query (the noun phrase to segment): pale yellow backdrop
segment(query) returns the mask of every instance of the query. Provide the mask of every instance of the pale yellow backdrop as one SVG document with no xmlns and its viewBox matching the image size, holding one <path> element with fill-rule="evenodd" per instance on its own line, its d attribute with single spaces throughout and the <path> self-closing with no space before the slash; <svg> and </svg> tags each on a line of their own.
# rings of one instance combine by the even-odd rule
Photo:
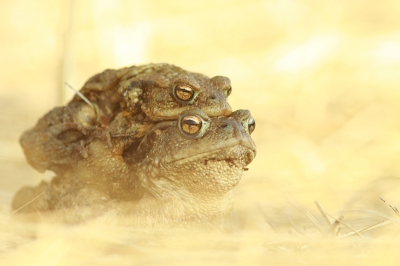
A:
<svg viewBox="0 0 400 266">
<path fill-rule="evenodd" d="M 285 209 L 290 203 L 314 212 L 316 199 L 331 214 L 356 207 L 384 212 L 395 220 L 395 215 L 387 205 L 378 199 L 380 195 L 393 205 L 400 204 L 399 192 L 400 112 L 400 0 L 373 1 L 254 0 L 200 1 L 124 1 L 0 0 L 0 199 L 4 213 L 8 212 L 13 193 L 23 185 L 36 184 L 43 178 L 51 179 L 52 173 L 38 174 L 26 162 L 17 141 L 22 131 L 34 125 L 38 119 L 52 108 L 66 103 L 74 94 L 62 84 L 66 81 L 78 89 L 92 75 L 105 69 L 137 64 L 164 62 L 175 64 L 185 69 L 212 76 L 219 75 L 229 76 L 233 85 L 233 92 L 229 100 L 234 109 L 250 109 L 257 123 L 253 136 L 258 148 L 257 156 L 235 191 L 237 208 L 256 217 L 257 210 L 279 213 L 267 219 L 254 218 L 254 228 L 287 223 Z M 396 230 L 392 228 L 380 233 L 386 236 L 394 235 Z"/>
</svg>

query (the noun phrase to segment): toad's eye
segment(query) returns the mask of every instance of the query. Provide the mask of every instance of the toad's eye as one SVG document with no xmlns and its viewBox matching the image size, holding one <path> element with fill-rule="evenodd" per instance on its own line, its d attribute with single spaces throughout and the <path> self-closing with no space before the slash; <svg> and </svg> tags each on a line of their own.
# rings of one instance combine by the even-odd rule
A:
<svg viewBox="0 0 400 266">
<path fill-rule="evenodd" d="M 191 115 L 190 115 L 183 117 L 181 120 L 181 129 L 188 134 L 195 134 L 200 131 L 200 130 L 202 126 L 202 121 L 199 117 Z"/>
<path fill-rule="evenodd" d="M 194 98 L 195 94 L 195 90 L 191 87 L 187 85 L 183 84 L 177 84 L 174 88 L 173 94 L 177 100 L 185 102 L 189 102 Z"/>
<path fill-rule="evenodd" d="M 232 87 L 229 87 L 225 90 L 224 91 L 225 97 L 227 97 L 231 94 L 232 90 Z"/>
<path fill-rule="evenodd" d="M 211 121 L 207 114 L 200 109 L 190 109 L 182 112 L 178 119 L 177 125 L 180 132 L 183 137 L 194 140 L 195 139 L 202 138 L 206 133 Z"/>
<path fill-rule="evenodd" d="M 250 118 L 248 120 L 248 131 L 250 135 L 255 129 L 256 124 L 254 118 L 250 116 Z"/>
</svg>

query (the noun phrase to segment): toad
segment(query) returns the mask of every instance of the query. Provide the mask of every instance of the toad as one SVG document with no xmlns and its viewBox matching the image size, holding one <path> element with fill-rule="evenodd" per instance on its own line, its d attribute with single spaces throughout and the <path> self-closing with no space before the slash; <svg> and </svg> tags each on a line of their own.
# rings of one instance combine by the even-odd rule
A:
<svg viewBox="0 0 400 266">
<path fill-rule="evenodd" d="M 38 171 L 52 170 L 58 175 L 62 175 L 81 159 L 89 157 L 90 153 L 85 146 L 97 137 L 103 139 L 111 150 L 113 154 L 120 155 L 130 146 L 137 146 L 140 140 L 157 122 L 177 119 L 178 115 L 185 110 L 196 108 L 201 108 L 209 117 L 224 116 L 231 114 L 231 108 L 227 102 L 227 98 L 231 92 L 230 80 L 226 77 L 218 76 L 211 78 L 204 75 L 187 71 L 173 65 L 165 64 L 150 64 L 139 66 L 133 66 L 115 70 L 106 70 L 94 76 L 88 80 L 80 91 L 81 96 L 76 95 L 66 106 L 55 108 L 38 121 L 35 127 L 25 132 L 20 138 L 20 142 L 29 163 Z M 83 99 L 88 99 L 88 104 Z"/>
<path fill-rule="evenodd" d="M 255 123 L 248 110 L 239 110 L 226 117 L 210 117 L 200 110 L 186 110 L 179 117 L 176 123 L 160 123 L 143 138 L 134 155 L 127 160 L 105 160 L 102 151 L 108 152 L 106 143 L 98 139 L 89 144 L 89 149 L 96 149 L 93 156 L 81 162 L 72 178 L 54 178 L 50 184 L 44 182 L 36 188 L 23 188 L 16 195 L 13 202 L 13 209 L 20 212 L 37 213 L 55 209 L 65 222 L 81 222 L 108 212 L 126 215 L 136 226 L 173 226 L 177 224 L 210 221 L 229 215 L 232 208 L 232 190 L 239 182 L 243 173 L 256 155 L 256 147 L 250 136 L 255 127 Z"/>
</svg>

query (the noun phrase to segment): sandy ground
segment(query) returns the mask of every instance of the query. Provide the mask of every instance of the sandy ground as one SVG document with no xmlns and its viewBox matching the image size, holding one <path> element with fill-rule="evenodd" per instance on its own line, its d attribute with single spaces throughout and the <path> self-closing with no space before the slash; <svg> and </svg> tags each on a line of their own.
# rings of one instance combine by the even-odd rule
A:
<svg viewBox="0 0 400 266">
<path fill-rule="evenodd" d="M 387 203 L 400 207 L 399 191 L 400 113 L 400 2 L 395 0 L 375 1 L 250 0 L 212 1 L 67 1 L 14 0 L 0 2 L 0 126 L 0 265 L 107 265 L 182 264 L 199 265 L 244 264 L 331 264 L 361 262 L 365 265 L 398 265 L 400 261 L 398 232 L 399 218 Z M 258 148 L 257 156 L 235 191 L 235 203 L 239 226 L 232 234 L 198 231 L 157 232 L 137 231 L 124 227 L 110 227 L 101 222 L 69 228 L 50 224 L 33 226 L 38 238 L 34 240 L 15 233 L 16 227 L 9 214 L 12 196 L 22 185 L 32 185 L 52 177 L 52 173 L 37 173 L 26 163 L 18 142 L 20 134 L 52 108 L 66 103 L 74 94 L 62 84 L 67 82 L 78 88 L 92 75 L 106 69 L 151 62 L 166 62 L 210 76 L 227 75 L 233 83 L 233 92 L 229 100 L 234 109 L 250 109 L 257 123 L 253 136 Z M 379 228 L 351 236 L 345 235 L 384 221 Z M 325 218 L 318 210 L 315 201 L 331 216 Z M 341 222 L 333 222 L 342 216 Z"/>
</svg>

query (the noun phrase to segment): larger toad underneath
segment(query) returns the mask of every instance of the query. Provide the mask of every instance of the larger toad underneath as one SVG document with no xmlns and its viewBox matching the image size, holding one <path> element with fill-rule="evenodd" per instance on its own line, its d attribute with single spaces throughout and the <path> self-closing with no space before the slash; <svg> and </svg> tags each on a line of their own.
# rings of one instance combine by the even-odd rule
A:
<svg viewBox="0 0 400 266">
<path fill-rule="evenodd" d="M 114 157 L 110 160 L 101 155 L 108 150 L 107 144 L 100 140 L 95 140 L 89 144 L 89 149 L 96 150 L 95 155 L 82 162 L 77 168 L 76 172 L 69 173 L 70 178 L 56 177 L 50 184 L 44 183 L 35 188 L 23 188 L 14 198 L 13 209 L 20 209 L 19 212 L 45 213 L 47 211 L 58 211 L 59 218 L 68 222 L 78 222 L 102 215 L 108 212 L 116 212 L 128 216 L 134 224 L 141 227 L 170 226 L 179 223 L 187 223 L 212 220 L 216 217 L 224 217 L 230 213 L 232 206 L 232 189 L 240 180 L 243 173 L 256 154 L 256 147 L 249 134 L 254 130 L 255 123 L 248 110 L 237 110 L 227 117 L 210 117 L 200 110 L 183 111 L 176 123 L 161 123 L 148 133 L 141 142 L 135 154 L 125 160 Z M 119 178 L 114 180 L 115 172 Z"/>
</svg>

